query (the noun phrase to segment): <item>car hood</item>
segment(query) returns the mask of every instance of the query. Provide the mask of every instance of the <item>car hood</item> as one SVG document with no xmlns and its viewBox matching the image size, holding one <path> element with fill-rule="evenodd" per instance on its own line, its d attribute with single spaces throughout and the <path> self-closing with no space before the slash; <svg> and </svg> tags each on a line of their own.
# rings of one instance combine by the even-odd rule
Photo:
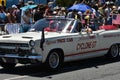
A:
<svg viewBox="0 0 120 80">
<path fill-rule="evenodd" d="M 19 42 L 23 42 L 21 41 L 26 42 L 27 42 L 31 40 L 37 40 L 41 39 L 42 32 L 25 32 L 27 33 L 14 34 L 4 35 L 0 36 L 0 42 L 5 42 L 12 41 L 15 42 L 13 41 Z M 71 33 L 66 33 L 52 32 L 45 32 L 44 34 L 46 39 L 47 38 L 51 38 L 60 37 L 64 36 L 71 35 Z"/>
</svg>

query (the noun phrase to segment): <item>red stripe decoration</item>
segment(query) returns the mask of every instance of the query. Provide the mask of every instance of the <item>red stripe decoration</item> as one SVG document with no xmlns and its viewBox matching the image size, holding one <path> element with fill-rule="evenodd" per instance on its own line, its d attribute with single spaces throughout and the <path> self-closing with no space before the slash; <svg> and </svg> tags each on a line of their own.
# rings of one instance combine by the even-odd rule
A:
<svg viewBox="0 0 120 80">
<path fill-rule="evenodd" d="M 109 48 L 103 48 L 105 49 L 100 49 L 96 50 L 88 51 L 78 53 L 74 53 L 66 55 L 64 56 L 66 57 L 73 56 L 81 54 L 85 54 L 90 53 L 101 51 L 109 50 Z"/>
</svg>

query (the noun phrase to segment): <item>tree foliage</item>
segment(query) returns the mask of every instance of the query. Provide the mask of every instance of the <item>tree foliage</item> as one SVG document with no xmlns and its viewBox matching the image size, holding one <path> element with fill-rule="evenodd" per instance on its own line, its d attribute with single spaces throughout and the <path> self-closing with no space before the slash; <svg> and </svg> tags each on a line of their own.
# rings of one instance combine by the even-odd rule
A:
<svg viewBox="0 0 120 80">
<path fill-rule="evenodd" d="M 56 1 L 59 6 L 69 7 L 70 6 L 74 3 L 75 0 L 58 0 Z"/>
</svg>

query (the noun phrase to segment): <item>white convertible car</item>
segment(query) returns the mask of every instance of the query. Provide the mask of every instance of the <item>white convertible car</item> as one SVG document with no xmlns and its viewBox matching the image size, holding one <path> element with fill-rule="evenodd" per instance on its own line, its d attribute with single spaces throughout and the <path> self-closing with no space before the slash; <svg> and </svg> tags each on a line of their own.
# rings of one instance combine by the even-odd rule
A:
<svg viewBox="0 0 120 80">
<path fill-rule="evenodd" d="M 61 66 L 63 62 L 67 62 L 69 61 L 85 59 L 90 58 L 107 55 L 108 56 L 112 58 L 116 58 L 119 56 L 120 50 L 119 52 L 120 38 L 120 29 L 112 30 L 104 30 L 104 29 L 96 31 L 92 31 L 92 33 L 90 33 L 85 30 L 81 30 L 82 26 L 82 25 L 79 20 L 62 18 L 54 17 L 56 18 L 46 18 L 42 19 L 35 23 L 31 29 L 27 32 L 26 33 L 14 34 L 4 35 L 0 36 L 0 65 L 4 68 L 13 68 L 18 63 L 25 64 L 32 63 L 30 64 L 37 63 L 44 63 L 51 69 L 57 69 Z"/>
</svg>

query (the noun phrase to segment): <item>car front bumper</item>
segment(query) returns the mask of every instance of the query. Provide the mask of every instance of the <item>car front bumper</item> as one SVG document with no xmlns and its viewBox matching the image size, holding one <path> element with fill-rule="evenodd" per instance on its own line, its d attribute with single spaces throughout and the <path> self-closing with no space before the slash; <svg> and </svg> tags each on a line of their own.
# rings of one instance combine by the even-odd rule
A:
<svg viewBox="0 0 120 80">
<path fill-rule="evenodd" d="M 20 63 L 24 64 L 31 63 L 35 63 L 42 62 L 42 56 L 40 55 L 31 55 L 27 56 L 29 55 L 25 56 L 21 56 L 14 54 L 6 54 L 4 55 L 0 55 L 0 61 L 2 61 L 6 63 Z"/>
</svg>

